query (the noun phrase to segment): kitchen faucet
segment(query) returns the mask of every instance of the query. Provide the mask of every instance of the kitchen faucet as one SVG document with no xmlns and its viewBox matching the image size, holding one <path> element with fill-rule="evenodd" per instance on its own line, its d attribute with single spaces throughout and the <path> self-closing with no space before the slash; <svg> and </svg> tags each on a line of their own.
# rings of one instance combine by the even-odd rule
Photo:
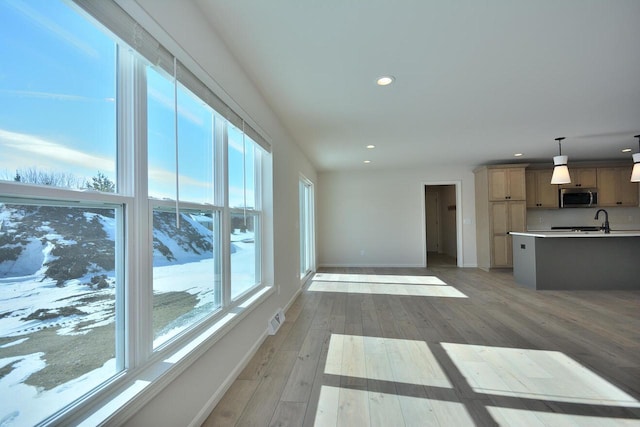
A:
<svg viewBox="0 0 640 427">
<path fill-rule="evenodd" d="M 604 212 L 605 216 L 605 221 L 602 227 L 602 230 L 603 228 L 605 234 L 610 234 L 610 226 L 608 218 L 608 214 L 606 210 L 604 209 L 599 209 L 596 213 L 594 219 L 597 220 L 599 216 L 600 212 Z"/>
</svg>

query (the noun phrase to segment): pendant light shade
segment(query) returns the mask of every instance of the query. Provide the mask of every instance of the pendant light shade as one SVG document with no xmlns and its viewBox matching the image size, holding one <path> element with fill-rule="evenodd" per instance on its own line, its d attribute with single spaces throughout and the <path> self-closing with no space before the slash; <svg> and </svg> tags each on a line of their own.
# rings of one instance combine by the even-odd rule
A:
<svg viewBox="0 0 640 427">
<path fill-rule="evenodd" d="M 633 136 L 637 138 L 638 138 L 639 148 L 639 152 L 634 154 L 633 155 L 633 160 L 634 164 L 631 177 L 631 182 L 640 182 L 640 135 Z"/>
<path fill-rule="evenodd" d="M 552 177 L 551 184 L 566 184 L 571 182 L 570 174 L 569 173 L 567 164 L 568 156 L 554 156 L 554 168 Z"/>
<path fill-rule="evenodd" d="M 566 138 L 562 137 L 555 139 L 558 141 L 559 149 L 559 155 L 553 157 L 554 163 L 554 168 L 552 177 L 551 184 L 566 184 L 571 183 L 571 180 L 567 165 L 568 161 L 568 156 L 562 155 L 561 150 L 561 141 Z"/>
</svg>

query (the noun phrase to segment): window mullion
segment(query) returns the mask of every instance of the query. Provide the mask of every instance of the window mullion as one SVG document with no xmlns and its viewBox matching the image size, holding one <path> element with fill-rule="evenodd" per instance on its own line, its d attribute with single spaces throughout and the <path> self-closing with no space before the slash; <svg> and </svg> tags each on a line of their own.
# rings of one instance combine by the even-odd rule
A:
<svg viewBox="0 0 640 427">
<path fill-rule="evenodd" d="M 219 171 L 218 182 L 222 184 L 218 192 L 222 194 L 223 206 L 220 228 L 221 256 L 221 262 L 222 306 L 227 308 L 231 302 L 231 262 L 230 258 L 231 254 L 231 215 L 229 205 L 229 181 L 228 142 L 228 122 L 225 120 L 220 120 L 220 125 L 216 127 L 216 137 L 220 144 L 216 144 L 219 153 L 218 160 Z"/>
<path fill-rule="evenodd" d="M 263 283 L 263 246 L 264 248 L 263 229 L 262 200 L 261 198 L 262 190 L 262 182 L 261 178 L 262 174 L 261 161 L 261 153 L 259 153 L 254 144 L 252 144 L 254 168 L 254 191 L 253 198 L 254 210 L 257 214 L 254 220 L 255 245 L 256 255 L 255 264 L 256 278 L 256 282 Z"/>
<path fill-rule="evenodd" d="M 245 227 L 247 223 L 246 217 L 247 213 L 246 214 L 247 206 L 247 190 L 246 163 L 247 159 L 246 150 L 247 150 L 246 146 L 246 142 L 245 123 L 243 119 L 242 124 L 242 150 L 243 156 L 242 167 L 243 169 L 242 174 L 243 180 L 242 178 L 243 186 L 243 219 Z"/>
<path fill-rule="evenodd" d="M 176 227 L 180 229 L 180 198 L 179 175 L 179 123 L 178 100 L 178 89 L 177 66 L 177 58 L 173 57 L 173 82 L 174 114 L 174 138 L 175 160 L 175 183 L 176 199 L 175 203 L 176 213 Z"/>
<path fill-rule="evenodd" d="M 128 266 L 132 264 L 130 260 L 131 252 L 126 242 L 134 240 L 134 236 L 124 233 L 130 233 L 130 227 L 124 226 L 133 220 L 130 209 L 126 206 L 117 212 L 116 246 L 116 295 L 115 316 L 116 366 L 119 371 L 133 364 L 132 350 L 136 348 L 132 341 L 132 326 L 131 312 L 128 308 L 132 300 L 130 293 L 132 283 Z M 133 194 L 131 170 L 133 165 L 129 154 L 132 137 L 134 80 L 133 75 L 133 59 L 131 54 L 116 46 L 116 70 L 117 94 L 116 98 L 117 134 L 116 191 L 129 195 Z"/>
<path fill-rule="evenodd" d="M 126 288 L 125 295 L 126 311 L 125 332 L 127 349 L 126 362 L 128 367 L 141 366 L 149 357 L 152 350 L 152 295 L 151 262 L 152 245 L 151 236 L 150 205 L 148 201 L 146 101 L 147 96 L 145 66 L 137 56 L 121 48 L 119 58 L 118 76 L 119 88 L 119 112 L 118 116 L 119 138 L 119 175 L 122 179 L 124 191 L 134 196 L 133 202 L 125 208 L 126 227 L 125 243 L 127 250 L 126 255 Z"/>
</svg>

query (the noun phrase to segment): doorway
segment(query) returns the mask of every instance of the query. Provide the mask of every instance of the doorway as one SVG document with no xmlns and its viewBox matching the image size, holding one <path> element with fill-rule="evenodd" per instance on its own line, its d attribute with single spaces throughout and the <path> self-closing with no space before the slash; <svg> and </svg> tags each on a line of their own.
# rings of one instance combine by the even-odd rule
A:
<svg viewBox="0 0 640 427">
<path fill-rule="evenodd" d="M 307 277 L 311 275 L 315 270 L 315 231 L 314 208 L 314 186 L 312 182 L 305 177 L 301 175 L 299 182 L 299 206 L 300 256 L 299 260 L 301 284 L 305 282 Z"/>
<path fill-rule="evenodd" d="M 426 264 L 428 268 L 439 267 L 458 267 L 458 211 L 456 184 L 439 184 L 435 185 L 425 184 L 424 188 L 425 240 Z"/>
</svg>

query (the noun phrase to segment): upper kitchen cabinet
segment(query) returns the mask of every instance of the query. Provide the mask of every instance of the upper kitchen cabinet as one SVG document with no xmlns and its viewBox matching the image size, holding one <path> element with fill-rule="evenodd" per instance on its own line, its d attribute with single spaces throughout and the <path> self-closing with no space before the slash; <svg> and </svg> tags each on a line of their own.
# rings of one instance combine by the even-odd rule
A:
<svg viewBox="0 0 640 427">
<path fill-rule="evenodd" d="M 527 208 L 536 208 L 553 209 L 559 207 L 558 196 L 558 186 L 550 183 L 553 172 L 553 169 L 542 169 L 538 170 L 526 170 L 526 194 Z"/>
<path fill-rule="evenodd" d="M 567 184 L 563 184 L 559 187 L 564 188 L 597 188 L 597 172 L 596 168 L 573 168 L 569 167 L 570 174 L 571 178 L 571 183 Z"/>
<path fill-rule="evenodd" d="M 523 165 L 501 165 L 497 168 L 489 167 L 487 170 L 488 177 L 489 199 L 491 201 L 518 200 L 526 200 L 525 169 Z"/>
<path fill-rule="evenodd" d="M 637 207 L 639 203 L 639 190 L 638 183 L 630 182 L 631 173 L 632 167 L 618 166 L 620 167 L 606 167 L 597 169 L 598 191 L 598 206 L 607 207 L 620 206 Z"/>
</svg>

